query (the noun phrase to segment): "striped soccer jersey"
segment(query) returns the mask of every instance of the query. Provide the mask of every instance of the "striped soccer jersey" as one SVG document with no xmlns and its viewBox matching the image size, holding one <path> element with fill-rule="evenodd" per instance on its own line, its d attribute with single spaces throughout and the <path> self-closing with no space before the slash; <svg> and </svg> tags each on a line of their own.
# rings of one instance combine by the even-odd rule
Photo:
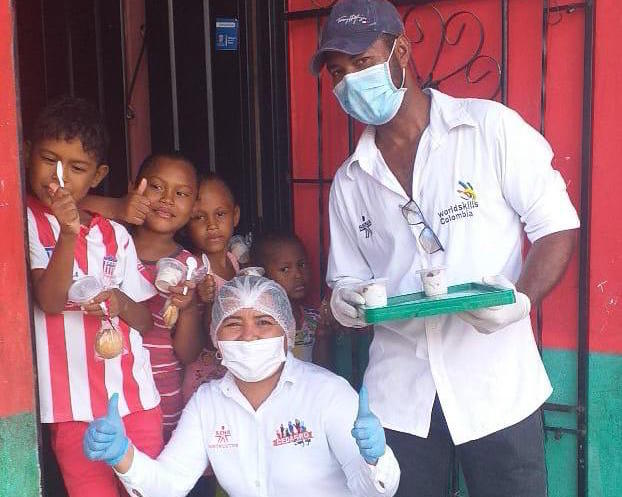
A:
<svg viewBox="0 0 622 497">
<path fill-rule="evenodd" d="M 180 418 L 184 405 L 181 388 L 182 386 L 184 367 L 174 352 L 173 339 L 175 328 L 169 329 L 164 323 L 163 315 L 167 305 L 167 295 L 158 293 L 147 302 L 151 311 L 154 323 L 153 328 L 144 334 L 143 339 L 144 347 L 149 351 L 152 365 L 154 379 L 160 395 L 164 429 L 165 441 L 169 439 Z M 141 273 L 150 283 L 154 284 L 157 273 L 156 263 L 148 261 L 142 261 Z M 185 264 L 187 259 L 193 254 L 181 248 L 173 257 Z"/>
<path fill-rule="evenodd" d="M 103 360 L 96 356 L 94 349 L 95 336 L 101 325 L 99 318 L 86 315 L 77 307 L 68 304 L 61 314 L 45 314 L 35 302 L 34 315 L 41 421 L 45 423 L 72 421 L 89 421 L 106 414 L 108 398 L 114 393 L 119 393 L 119 410 L 121 417 L 133 412 L 151 409 L 159 405 L 160 397 L 154 384 L 148 351 L 144 349 L 141 334 L 117 318 L 113 318 L 123 335 L 125 353 L 112 359 Z M 87 274 L 98 277 L 105 285 L 117 287 L 136 302 L 146 301 L 157 292 L 140 273 L 140 265 L 133 242 L 125 227 L 94 214 L 89 226 L 81 226 L 76 245 L 73 272 L 74 279 Z M 46 269 L 60 232 L 60 225 L 49 209 L 30 196 L 27 209 L 31 269 Z"/>
</svg>

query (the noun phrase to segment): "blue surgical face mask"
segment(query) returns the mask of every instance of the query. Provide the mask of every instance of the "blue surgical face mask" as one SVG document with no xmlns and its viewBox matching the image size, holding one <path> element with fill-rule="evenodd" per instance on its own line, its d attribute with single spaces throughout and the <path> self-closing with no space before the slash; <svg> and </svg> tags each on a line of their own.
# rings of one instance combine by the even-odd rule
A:
<svg viewBox="0 0 622 497">
<path fill-rule="evenodd" d="M 391 77 L 389 63 L 395 47 L 395 41 L 387 62 L 378 64 L 357 72 L 348 74 L 334 87 L 333 91 L 345 112 L 360 122 L 377 126 L 389 122 L 397 113 L 402 103 L 406 90 L 404 86 L 405 74 L 405 69 L 403 69 L 402 83 L 400 88 L 396 88 Z"/>
</svg>

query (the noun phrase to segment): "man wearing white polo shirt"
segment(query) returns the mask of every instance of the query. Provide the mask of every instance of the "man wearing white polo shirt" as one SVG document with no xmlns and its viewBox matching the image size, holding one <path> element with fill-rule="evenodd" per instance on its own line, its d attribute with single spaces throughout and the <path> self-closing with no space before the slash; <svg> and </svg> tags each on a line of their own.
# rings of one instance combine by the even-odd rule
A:
<svg viewBox="0 0 622 497">
<path fill-rule="evenodd" d="M 515 288 L 516 304 L 458 314 L 377 324 L 364 381 L 370 393 L 371 409 L 379 416 L 403 471 L 398 496 L 435 497 L 447 495 L 450 454 L 455 446 L 471 497 L 546 497 L 546 475 L 542 425 L 539 408 L 553 391 L 534 342 L 529 313 L 560 280 L 571 256 L 579 223 L 561 175 L 551 167 L 552 151 L 546 140 L 522 120 L 518 114 L 494 101 L 454 98 L 434 90 L 420 90 L 407 68 L 411 50 L 399 14 L 387 0 L 341 0 L 335 5 L 323 28 L 320 45 L 310 65 L 316 74 L 325 66 L 333 82 L 335 95 L 346 112 L 368 126 L 353 153 L 335 175 L 330 197 L 331 244 L 327 280 L 333 290 L 331 306 L 334 315 L 344 326 L 359 327 L 366 325 L 357 306 L 365 302 L 350 284 L 387 276 L 389 296 L 422 290 L 417 270 L 445 265 L 449 284 L 479 281 Z M 522 251 L 524 234 L 532 244 L 524 263 Z"/>
</svg>

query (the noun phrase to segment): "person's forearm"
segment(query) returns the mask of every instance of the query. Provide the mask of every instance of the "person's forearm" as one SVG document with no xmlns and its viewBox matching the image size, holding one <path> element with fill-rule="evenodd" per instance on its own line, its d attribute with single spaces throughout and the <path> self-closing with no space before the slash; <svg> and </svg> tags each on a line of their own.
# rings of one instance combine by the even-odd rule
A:
<svg viewBox="0 0 622 497">
<path fill-rule="evenodd" d="M 118 294 L 120 310 L 119 311 L 119 317 L 128 325 L 142 334 L 150 330 L 153 325 L 153 321 L 151 313 L 148 307 L 141 303 L 137 303 L 120 290 L 117 290 Z"/>
<path fill-rule="evenodd" d="M 47 268 L 33 271 L 33 283 L 35 298 L 39 306 L 45 313 L 56 314 L 63 312 L 67 299 L 67 293 L 72 281 L 75 245 L 78 235 L 61 233 L 58 239 Z"/>
<path fill-rule="evenodd" d="M 522 272 L 516 285 L 517 290 L 527 295 L 531 302 L 532 308 L 538 305 L 542 300 L 554 287 L 562 277 L 571 258 L 576 242 L 577 230 L 568 230 L 551 234 L 537 240 L 531 247 L 527 255 Z"/>
<path fill-rule="evenodd" d="M 122 203 L 123 199 L 109 197 L 105 197 L 93 195 L 87 195 L 79 204 L 80 208 L 99 214 L 106 218 L 118 221 L 123 221 L 119 213 L 119 210 Z"/>
<path fill-rule="evenodd" d="M 201 315 L 196 305 L 194 303 L 180 313 L 178 321 L 175 328 L 175 332 L 173 344 L 175 353 L 181 362 L 186 365 L 192 363 L 198 356 L 201 351 L 204 344 L 203 335 L 201 331 Z"/>
<path fill-rule="evenodd" d="M 131 467 L 134 457 L 134 448 L 131 442 L 128 449 L 126 453 L 119 463 L 114 466 L 114 468 L 118 473 L 123 474 L 127 473 Z"/>
<path fill-rule="evenodd" d="M 204 443 L 207 437 L 203 431 L 203 424 L 201 420 L 202 403 L 197 401 L 196 394 L 186 406 L 177 427 L 170 440 L 156 459 L 152 459 L 130 444 L 130 448 L 120 463 L 114 467 L 130 495 L 141 495 L 153 497 L 181 497 L 187 495 L 208 464 L 207 449 Z M 209 415 L 213 414 L 210 409 Z"/>
</svg>

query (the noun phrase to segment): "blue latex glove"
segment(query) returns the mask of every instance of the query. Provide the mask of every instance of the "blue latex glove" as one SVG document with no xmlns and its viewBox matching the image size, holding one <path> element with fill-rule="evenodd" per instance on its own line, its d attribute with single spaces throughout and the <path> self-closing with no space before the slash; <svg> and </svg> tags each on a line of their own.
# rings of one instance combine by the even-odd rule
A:
<svg viewBox="0 0 622 497">
<path fill-rule="evenodd" d="M 87 458 L 94 461 L 103 461 L 112 466 L 118 464 L 127 452 L 129 445 L 129 441 L 125 434 L 124 426 L 118 411 L 118 394 L 116 392 L 109 400 L 107 414 L 105 417 L 99 418 L 90 423 L 84 436 L 83 443 L 83 451 Z"/>
<path fill-rule="evenodd" d="M 359 398 L 359 407 L 357 416 L 351 434 L 355 439 L 362 456 L 368 464 L 376 465 L 377 461 L 385 452 L 386 442 L 384 429 L 379 420 L 369 409 L 368 394 L 366 387 L 363 386 L 360 391 Z"/>
</svg>

